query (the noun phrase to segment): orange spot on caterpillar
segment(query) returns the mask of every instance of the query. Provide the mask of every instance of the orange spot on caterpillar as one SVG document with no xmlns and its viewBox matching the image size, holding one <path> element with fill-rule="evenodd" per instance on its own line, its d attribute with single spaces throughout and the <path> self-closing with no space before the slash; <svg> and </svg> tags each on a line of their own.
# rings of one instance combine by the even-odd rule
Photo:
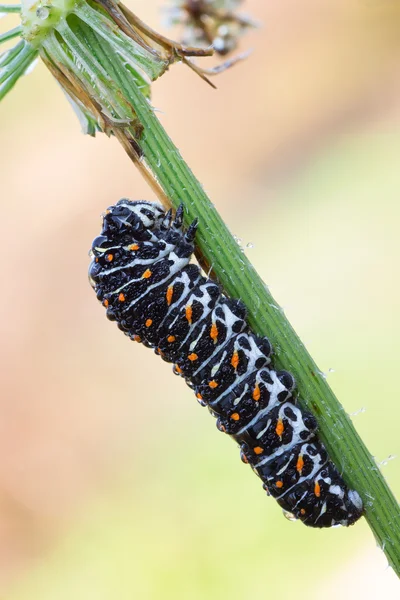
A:
<svg viewBox="0 0 400 600">
<path fill-rule="evenodd" d="M 279 480 L 279 482 L 278 480 L 275 484 L 276 487 L 280 489 L 281 488 L 283 487 L 283 482 Z"/>
<path fill-rule="evenodd" d="M 214 342 L 216 342 L 218 337 L 218 329 L 216 324 L 214 323 L 213 323 L 210 332 L 210 336 L 212 340 L 213 338 Z"/>
<path fill-rule="evenodd" d="M 172 343 L 176 340 L 175 336 L 171 335 L 169 337 L 168 335 L 167 341 L 168 343 Z"/>
<path fill-rule="evenodd" d="M 185 314 L 186 318 L 190 325 L 191 323 L 192 325 L 192 315 L 193 313 L 192 308 L 189 304 L 187 307 L 186 305 Z"/>
<path fill-rule="evenodd" d="M 259 387 L 258 384 L 257 384 L 253 391 L 253 395 L 252 396 L 254 401 L 258 402 L 260 400 L 261 392 Z"/>
<path fill-rule="evenodd" d="M 113 262 L 112 261 L 114 257 L 114 255 L 110 253 L 111 254 L 107 254 L 106 256 L 106 260 L 109 262 Z"/>
<path fill-rule="evenodd" d="M 235 421 L 239 421 L 240 420 L 240 416 L 239 413 L 235 412 L 237 413 L 233 413 L 230 418 Z"/>
<path fill-rule="evenodd" d="M 188 355 L 188 359 L 191 361 L 194 361 L 198 359 L 198 355 L 196 353 L 192 353 Z"/>
<path fill-rule="evenodd" d="M 254 453 L 258 455 L 263 453 L 264 449 L 262 447 L 258 446 L 254 448 Z"/>
<path fill-rule="evenodd" d="M 210 388 L 215 389 L 217 386 L 218 388 L 218 384 L 215 380 L 211 380 L 213 381 L 210 381 L 208 385 L 209 385 Z"/>
<path fill-rule="evenodd" d="M 103 305 L 107 308 L 109 306 L 109 302 L 106 298 L 103 302 Z"/>
<path fill-rule="evenodd" d="M 296 469 L 300 474 L 304 466 L 304 461 L 302 455 L 299 455 L 296 466 Z"/>
<path fill-rule="evenodd" d="M 182 370 L 176 363 L 175 365 L 175 369 L 177 373 L 182 374 Z"/>
<path fill-rule="evenodd" d="M 145 325 L 147 328 L 151 326 L 153 322 L 152 319 L 147 319 L 145 323 Z"/>
<path fill-rule="evenodd" d="M 232 356 L 231 360 L 231 364 L 234 369 L 238 369 L 237 368 L 239 364 L 239 355 L 237 351 L 235 351 Z"/>
<path fill-rule="evenodd" d="M 320 483 L 316 482 L 314 488 L 314 493 L 316 497 L 320 497 L 321 493 L 321 489 L 319 484 Z"/>
<path fill-rule="evenodd" d="M 125 299 L 125 295 L 121 292 L 118 297 L 118 298 L 120 302 L 124 302 L 126 298 Z"/>
<path fill-rule="evenodd" d="M 142 341 L 141 337 L 138 335 L 134 335 L 133 338 L 133 340 L 139 343 Z"/>
<path fill-rule="evenodd" d="M 201 394 L 199 393 L 197 393 L 196 396 L 199 400 L 202 400 L 203 398 Z"/>
<path fill-rule="evenodd" d="M 169 307 L 172 301 L 173 293 L 173 286 L 169 286 L 167 289 L 166 294 L 166 300 Z"/>
<path fill-rule="evenodd" d="M 300 511 L 301 516 L 302 515 L 306 514 L 306 511 L 303 507 Z"/>
<path fill-rule="evenodd" d="M 131 251 L 135 251 L 139 249 L 139 244 L 135 243 L 130 245 L 129 244 L 128 249 Z"/>
<path fill-rule="evenodd" d="M 143 273 L 142 278 L 147 279 L 151 277 L 152 273 L 153 272 L 149 269 L 148 269 Z"/>
<path fill-rule="evenodd" d="M 281 437 L 284 431 L 284 427 L 283 423 L 281 419 L 279 419 L 277 423 L 276 430 L 275 428 L 276 434 L 280 437 Z"/>
<path fill-rule="evenodd" d="M 99 261 L 99 260 L 96 256 L 95 261 L 97 264 Z"/>
</svg>

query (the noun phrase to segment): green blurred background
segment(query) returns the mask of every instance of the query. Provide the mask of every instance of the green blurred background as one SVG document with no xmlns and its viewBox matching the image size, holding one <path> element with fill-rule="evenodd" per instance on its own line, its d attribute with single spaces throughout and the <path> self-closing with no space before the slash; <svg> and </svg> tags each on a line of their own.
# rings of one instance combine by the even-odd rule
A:
<svg viewBox="0 0 400 600">
<path fill-rule="evenodd" d="M 300 600 L 397 597 L 398 585 L 364 520 L 351 529 L 312 530 L 286 520 L 275 503 L 265 497 L 258 479 L 240 461 L 237 448 L 216 430 L 213 419 L 198 405 L 188 388 L 152 353 L 130 343 L 104 316 L 87 282 L 88 250 L 100 227 L 100 212 L 121 197 L 154 199 L 115 140 L 85 138 L 63 94 L 41 64 L 0 104 L 2 235 L 1 353 L 2 381 L 0 432 L 0 598 L 10 600 L 151 600 L 279 598 Z M 255 48 L 251 59 L 219 77 L 215 92 L 180 64 L 154 85 L 153 103 L 160 111 L 160 118 L 225 219 L 248 253 L 348 411 L 395 493 L 400 491 L 399 459 L 399 437 L 398 358 L 400 286 L 398 279 L 400 196 L 400 7 L 395 0 L 280 0 L 248 0 L 246 8 L 263 26 L 244 39 L 242 46 Z M 152 25 L 159 28 L 161 2 L 131 1 L 127 4 Z M 11 16 L 0 21 L 1 31 L 11 25 Z"/>
</svg>

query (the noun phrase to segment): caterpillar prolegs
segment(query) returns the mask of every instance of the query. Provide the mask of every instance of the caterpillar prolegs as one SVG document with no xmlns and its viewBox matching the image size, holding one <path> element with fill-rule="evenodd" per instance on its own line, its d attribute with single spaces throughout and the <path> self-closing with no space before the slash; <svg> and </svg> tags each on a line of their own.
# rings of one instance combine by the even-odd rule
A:
<svg viewBox="0 0 400 600">
<path fill-rule="evenodd" d="M 300 409 L 292 397 L 296 382 L 290 372 L 274 370 L 271 364 L 272 349 L 269 341 L 252 333 L 247 324 L 245 306 L 238 300 L 226 297 L 216 283 L 202 275 L 198 266 L 191 263 L 197 224 L 196 220 L 185 232 L 183 225 L 183 205 L 178 209 L 174 218 L 171 211 L 165 212 L 159 205 L 143 201 L 131 201 L 123 199 L 105 211 L 101 235 L 94 240 L 91 253 L 92 259 L 89 271 L 90 281 L 110 320 L 115 320 L 122 331 L 132 339 L 154 349 L 165 361 L 172 363 L 174 372 L 185 379 L 203 406 L 207 406 L 216 419 L 218 429 L 233 437 L 240 446 L 242 460 L 250 465 L 263 482 L 263 487 L 283 509 L 309 526 L 322 527 L 353 524 L 362 514 L 362 501 L 357 492 L 348 489 L 317 435 L 317 423 L 314 416 Z"/>
</svg>

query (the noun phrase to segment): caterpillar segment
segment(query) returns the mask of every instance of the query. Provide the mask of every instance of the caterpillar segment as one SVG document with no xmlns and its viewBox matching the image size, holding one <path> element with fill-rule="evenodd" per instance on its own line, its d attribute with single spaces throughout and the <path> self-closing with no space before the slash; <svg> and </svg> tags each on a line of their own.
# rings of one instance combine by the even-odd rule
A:
<svg viewBox="0 0 400 600">
<path fill-rule="evenodd" d="M 182 377 L 193 390 L 200 404 L 207 407 L 217 420 L 218 429 L 233 438 L 239 444 L 242 461 L 249 465 L 260 478 L 266 491 L 284 510 L 311 527 L 349 526 L 358 520 L 363 512 L 362 501 L 357 492 L 348 488 L 318 437 L 316 418 L 302 410 L 293 397 L 295 382 L 290 372 L 274 370 L 271 360 L 272 350 L 269 340 L 253 334 L 246 322 L 246 309 L 239 300 L 226 297 L 217 284 L 202 274 L 198 265 L 189 262 L 193 254 L 197 220 L 186 231 L 183 226 L 183 204 L 174 215 L 155 203 L 122 199 L 104 213 L 101 235 L 94 240 L 91 252 L 92 260 L 89 270 L 90 282 L 109 319 L 117 322 L 118 326 L 129 338 L 153 349 L 164 360 L 173 364 L 173 372 Z"/>
</svg>

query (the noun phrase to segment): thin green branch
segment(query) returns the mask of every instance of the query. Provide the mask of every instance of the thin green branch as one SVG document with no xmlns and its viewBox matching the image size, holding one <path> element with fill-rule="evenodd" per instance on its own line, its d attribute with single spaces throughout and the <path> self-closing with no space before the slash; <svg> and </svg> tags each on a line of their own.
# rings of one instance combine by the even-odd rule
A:
<svg viewBox="0 0 400 600">
<path fill-rule="evenodd" d="M 22 8 L 21 5 L 10 5 L 0 4 L 0 14 L 5 13 L 20 13 Z"/>
<path fill-rule="evenodd" d="M 21 51 L 25 46 L 26 42 L 22 40 L 12 48 L 4 52 L 0 55 L 0 67 L 3 67 L 11 62 Z"/>
<path fill-rule="evenodd" d="M 12 89 L 20 77 L 25 74 L 38 54 L 37 50 L 23 40 L 22 40 L 16 47 L 0 56 L 0 101 L 4 98 L 7 93 Z"/>
<path fill-rule="evenodd" d="M 149 104 L 126 71 L 122 62 L 109 45 L 104 47 L 100 61 L 130 100 L 143 127 L 143 135 L 136 141 L 151 172 L 175 209 L 181 201 L 185 204 L 187 224 L 198 216 L 200 224 L 196 241 L 202 254 L 223 286 L 227 294 L 241 299 L 248 307 L 248 322 L 258 334 L 268 336 L 274 346 L 276 367 L 287 369 L 295 375 L 301 404 L 318 416 L 321 437 L 348 485 L 358 491 L 363 498 L 366 518 L 378 542 L 396 573 L 400 576 L 400 511 L 397 503 L 374 460 L 357 433 L 350 419 L 337 399 L 322 374 L 263 282 L 239 247 L 201 186 L 164 130 Z M 126 136 L 132 135 L 127 128 Z"/>
<path fill-rule="evenodd" d="M 0 44 L 7 41 L 12 39 L 21 35 L 22 31 L 22 26 L 18 26 L 2 34 L 0 34 Z"/>
<path fill-rule="evenodd" d="M 18 75 L 18 77 L 22 75 L 26 70 L 30 64 L 34 51 L 28 44 L 24 44 L 18 54 L 7 64 L 0 70 L 0 83 L 2 83 L 11 77 Z"/>
</svg>

